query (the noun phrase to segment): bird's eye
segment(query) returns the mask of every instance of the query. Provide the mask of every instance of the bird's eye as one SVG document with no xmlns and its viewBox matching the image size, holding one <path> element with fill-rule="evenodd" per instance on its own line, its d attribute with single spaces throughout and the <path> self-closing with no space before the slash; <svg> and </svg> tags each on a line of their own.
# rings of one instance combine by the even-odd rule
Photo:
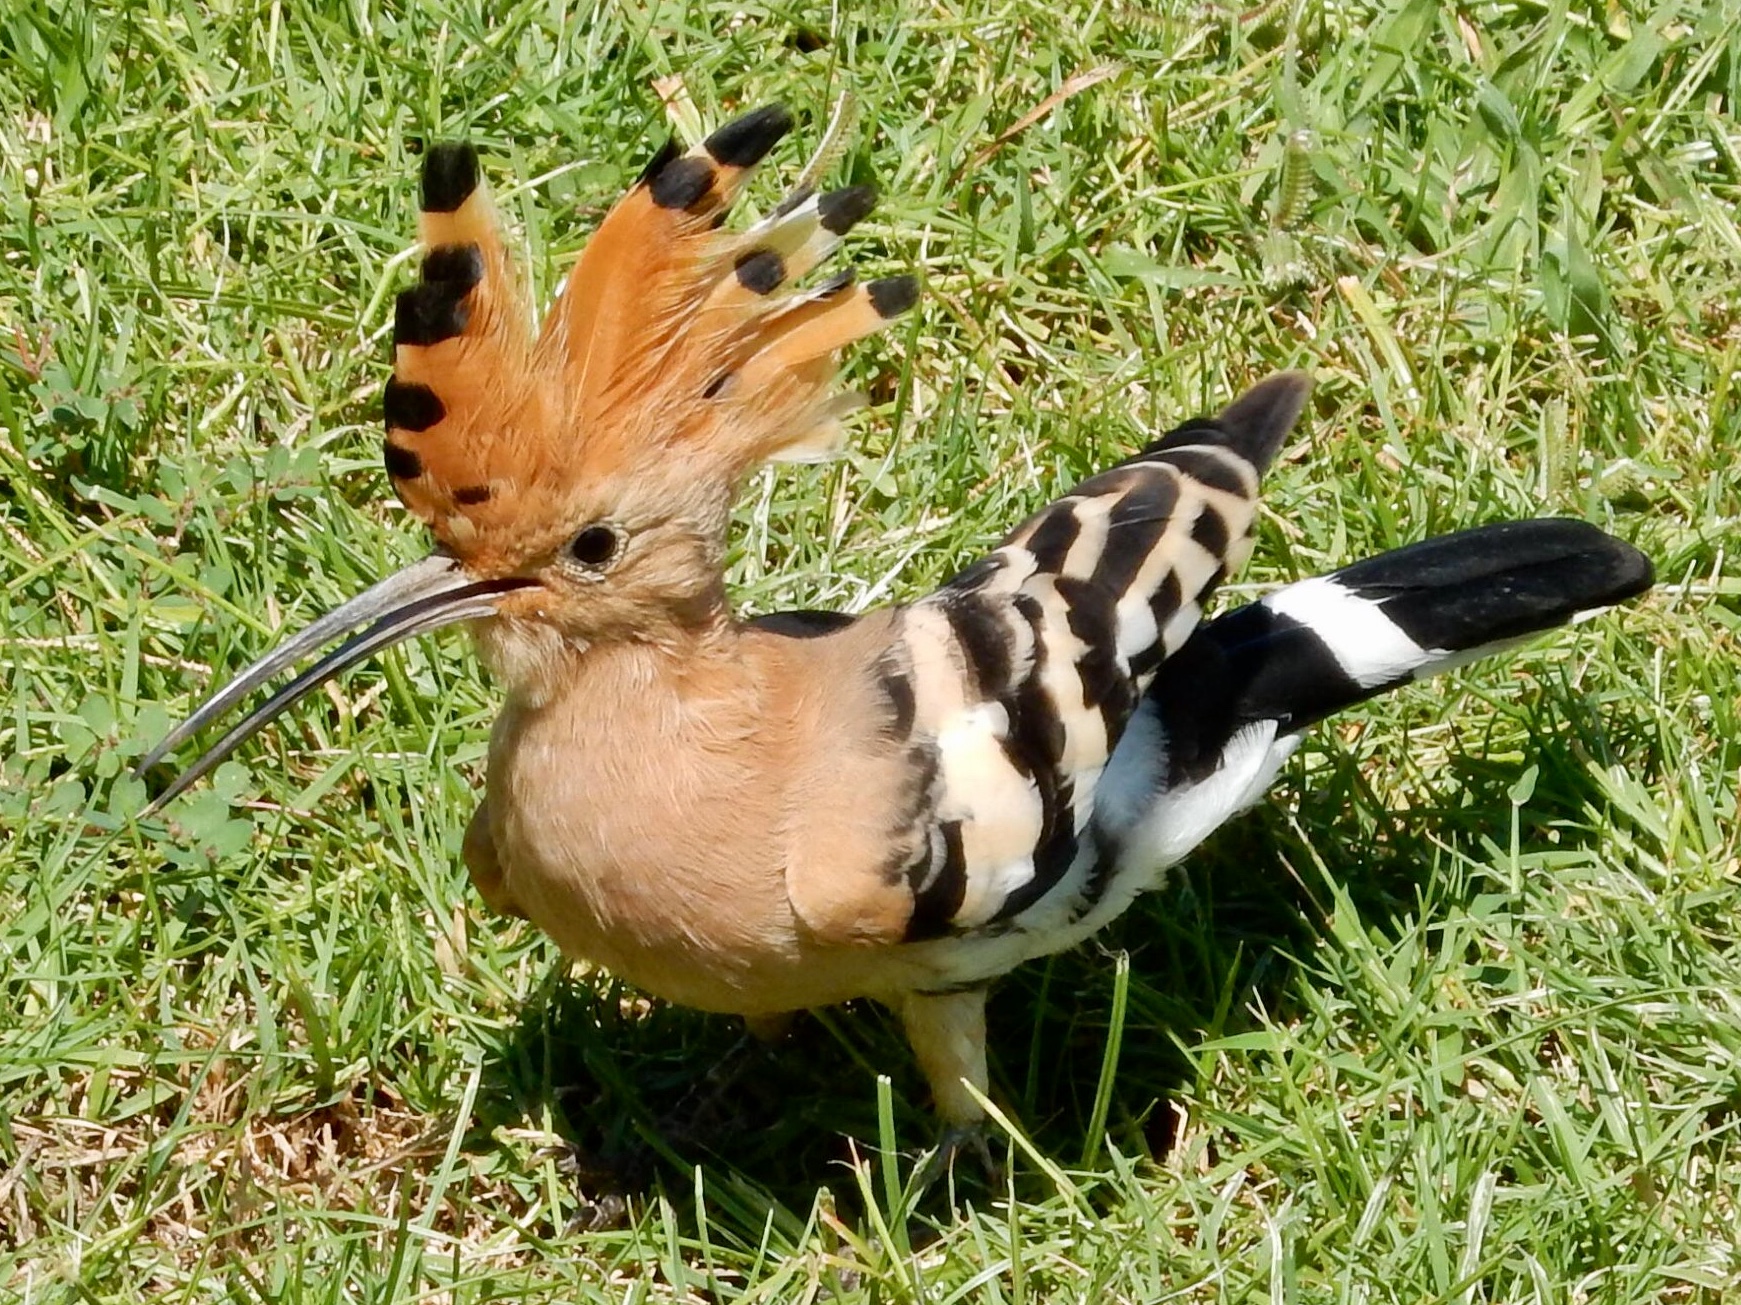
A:
<svg viewBox="0 0 1741 1305">
<path fill-rule="evenodd" d="M 622 545 L 622 537 L 616 529 L 607 525 L 595 524 L 582 529 L 570 542 L 568 550 L 570 557 L 579 564 L 590 569 L 601 569 L 615 559 Z"/>
</svg>

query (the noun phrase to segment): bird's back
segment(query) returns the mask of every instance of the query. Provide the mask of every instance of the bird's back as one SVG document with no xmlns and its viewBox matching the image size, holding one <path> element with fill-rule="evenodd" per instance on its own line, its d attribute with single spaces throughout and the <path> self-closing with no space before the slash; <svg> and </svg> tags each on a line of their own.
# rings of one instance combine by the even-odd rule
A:
<svg viewBox="0 0 1741 1305">
<path fill-rule="evenodd" d="M 789 865 L 786 876 L 801 919 L 827 930 L 831 915 L 865 916 L 857 901 L 882 901 L 883 943 L 932 944 L 954 983 L 997 973 L 1024 956 L 1069 945 L 1068 924 L 1084 916 L 1104 889 L 1109 847 L 1095 821 L 1096 791 L 1134 711 L 1161 665 L 1189 639 L 1209 593 L 1245 553 L 1260 475 L 1299 413 L 1309 387 L 1303 377 L 1283 374 L 1261 384 L 1217 417 L 1190 422 L 1126 461 L 1084 482 L 1018 527 L 1001 546 L 934 593 L 885 617 L 886 643 L 870 668 L 884 704 L 879 729 L 908 779 L 889 815 L 887 849 L 877 861 L 847 872 L 839 860 Z M 792 616 L 774 621 L 789 638 L 819 631 Z"/>
</svg>

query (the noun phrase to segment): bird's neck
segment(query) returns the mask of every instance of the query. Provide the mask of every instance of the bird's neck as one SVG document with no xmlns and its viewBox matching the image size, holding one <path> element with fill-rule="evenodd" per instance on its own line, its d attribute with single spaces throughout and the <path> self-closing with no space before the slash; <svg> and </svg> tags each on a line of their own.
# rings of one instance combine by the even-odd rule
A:
<svg viewBox="0 0 1741 1305">
<path fill-rule="evenodd" d="M 657 635 L 592 642 L 567 634 L 544 622 L 508 618 L 479 623 L 473 632 L 482 657 L 517 708 L 536 711 L 556 700 L 581 695 L 605 707 L 625 694 L 662 696 L 717 677 L 741 661 L 740 628 L 723 609 L 708 621 L 658 631 Z"/>
</svg>

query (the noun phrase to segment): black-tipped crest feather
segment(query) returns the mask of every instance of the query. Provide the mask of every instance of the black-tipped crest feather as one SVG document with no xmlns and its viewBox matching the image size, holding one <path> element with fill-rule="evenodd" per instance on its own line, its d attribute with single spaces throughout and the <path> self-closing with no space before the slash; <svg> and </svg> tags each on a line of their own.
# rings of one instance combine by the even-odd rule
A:
<svg viewBox="0 0 1741 1305">
<path fill-rule="evenodd" d="M 715 170 L 708 160 L 695 156 L 682 156 L 668 163 L 649 178 L 648 185 L 650 196 L 658 206 L 668 209 L 687 210 L 697 206 L 708 194 L 713 186 Z"/>
<path fill-rule="evenodd" d="M 481 282 L 485 272 L 485 265 L 482 253 L 475 243 L 440 245 L 429 250 L 422 267 L 422 277 L 425 282 L 440 282 L 454 293 L 464 294 Z"/>
<path fill-rule="evenodd" d="M 875 185 L 862 184 L 846 187 L 825 193 L 818 198 L 817 205 L 818 220 L 823 229 L 834 235 L 844 235 L 874 209 L 878 194 Z"/>
<path fill-rule="evenodd" d="M 384 445 L 384 465 L 390 477 L 399 480 L 415 480 L 422 475 L 422 461 L 414 451 L 388 441 Z"/>
<path fill-rule="evenodd" d="M 427 347 L 462 334 L 469 322 L 469 312 L 463 300 L 471 287 L 445 281 L 427 281 L 402 292 L 397 296 L 393 337 L 396 346 Z"/>
<path fill-rule="evenodd" d="M 917 301 L 919 290 L 917 278 L 911 274 L 872 281 L 866 284 L 865 290 L 873 309 L 884 319 L 892 318 L 912 308 Z"/>
<path fill-rule="evenodd" d="M 785 262 L 776 251 L 766 249 L 750 251 L 740 256 L 734 264 L 734 271 L 739 284 L 752 293 L 763 295 L 770 293 L 782 284 L 786 276 Z"/>
<path fill-rule="evenodd" d="M 761 107 L 726 124 L 707 137 L 704 143 L 707 152 L 721 165 L 744 168 L 756 165 L 794 125 L 793 115 L 784 105 L 776 103 Z"/>
<path fill-rule="evenodd" d="M 426 430 L 440 422 L 445 417 L 445 406 L 431 388 L 421 383 L 400 381 L 391 377 L 386 384 L 383 396 L 383 415 L 387 428 L 419 432 Z"/>
<path fill-rule="evenodd" d="M 649 160 L 638 177 L 635 184 L 639 186 L 648 184 L 663 171 L 666 166 L 681 156 L 683 151 L 675 137 L 668 137 L 661 147 Z"/>
<path fill-rule="evenodd" d="M 461 141 L 433 144 L 425 154 L 421 176 L 421 207 L 425 212 L 448 213 L 458 210 L 476 189 L 479 181 L 478 155 L 474 147 Z"/>
</svg>

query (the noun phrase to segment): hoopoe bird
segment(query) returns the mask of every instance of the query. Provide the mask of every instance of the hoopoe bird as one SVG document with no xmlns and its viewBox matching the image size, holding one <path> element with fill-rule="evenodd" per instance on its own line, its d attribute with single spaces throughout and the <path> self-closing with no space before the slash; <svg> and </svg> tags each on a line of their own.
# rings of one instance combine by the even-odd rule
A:
<svg viewBox="0 0 1741 1305">
<path fill-rule="evenodd" d="M 462 622 L 507 695 L 490 740 L 487 790 L 464 839 L 464 859 L 483 902 L 657 997 L 758 1022 L 861 997 L 896 1010 L 945 1122 L 962 1131 L 983 1120 L 986 987 L 1017 964 L 1076 945 L 1119 914 L 1221 823 L 1260 799 L 1308 727 L 1335 711 L 1643 592 L 1653 568 L 1637 550 L 1577 520 L 1521 520 L 1429 540 L 1293 585 L 1205 624 L 1203 604 L 1248 551 L 1259 479 L 1304 408 L 1308 380 L 1282 373 L 1076 486 L 931 595 L 858 615 L 803 611 L 739 620 L 727 598 L 721 558 L 736 487 L 763 463 L 823 458 L 838 449 L 850 400 L 834 392 L 836 354 L 916 302 L 911 276 L 857 283 L 850 273 L 794 290 L 872 207 L 871 188 L 801 189 L 742 232 L 721 225 L 753 169 L 793 124 L 778 105 L 731 121 L 686 153 L 668 145 L 603 221 L 535 334 L 471 147 L 437 144 L 422 161 L 422 280 L 397 298 L 393 374 L 384 391 L 386 469 L 401 501 L 434 535 L 434 551 L 316 621 L 240 674 L 142 759 L 141 772 L 310 653 L 350 636 L 243 718 L 158 796 L 165 803 L 302 696 L 380 648 Z"/>
</svg>

